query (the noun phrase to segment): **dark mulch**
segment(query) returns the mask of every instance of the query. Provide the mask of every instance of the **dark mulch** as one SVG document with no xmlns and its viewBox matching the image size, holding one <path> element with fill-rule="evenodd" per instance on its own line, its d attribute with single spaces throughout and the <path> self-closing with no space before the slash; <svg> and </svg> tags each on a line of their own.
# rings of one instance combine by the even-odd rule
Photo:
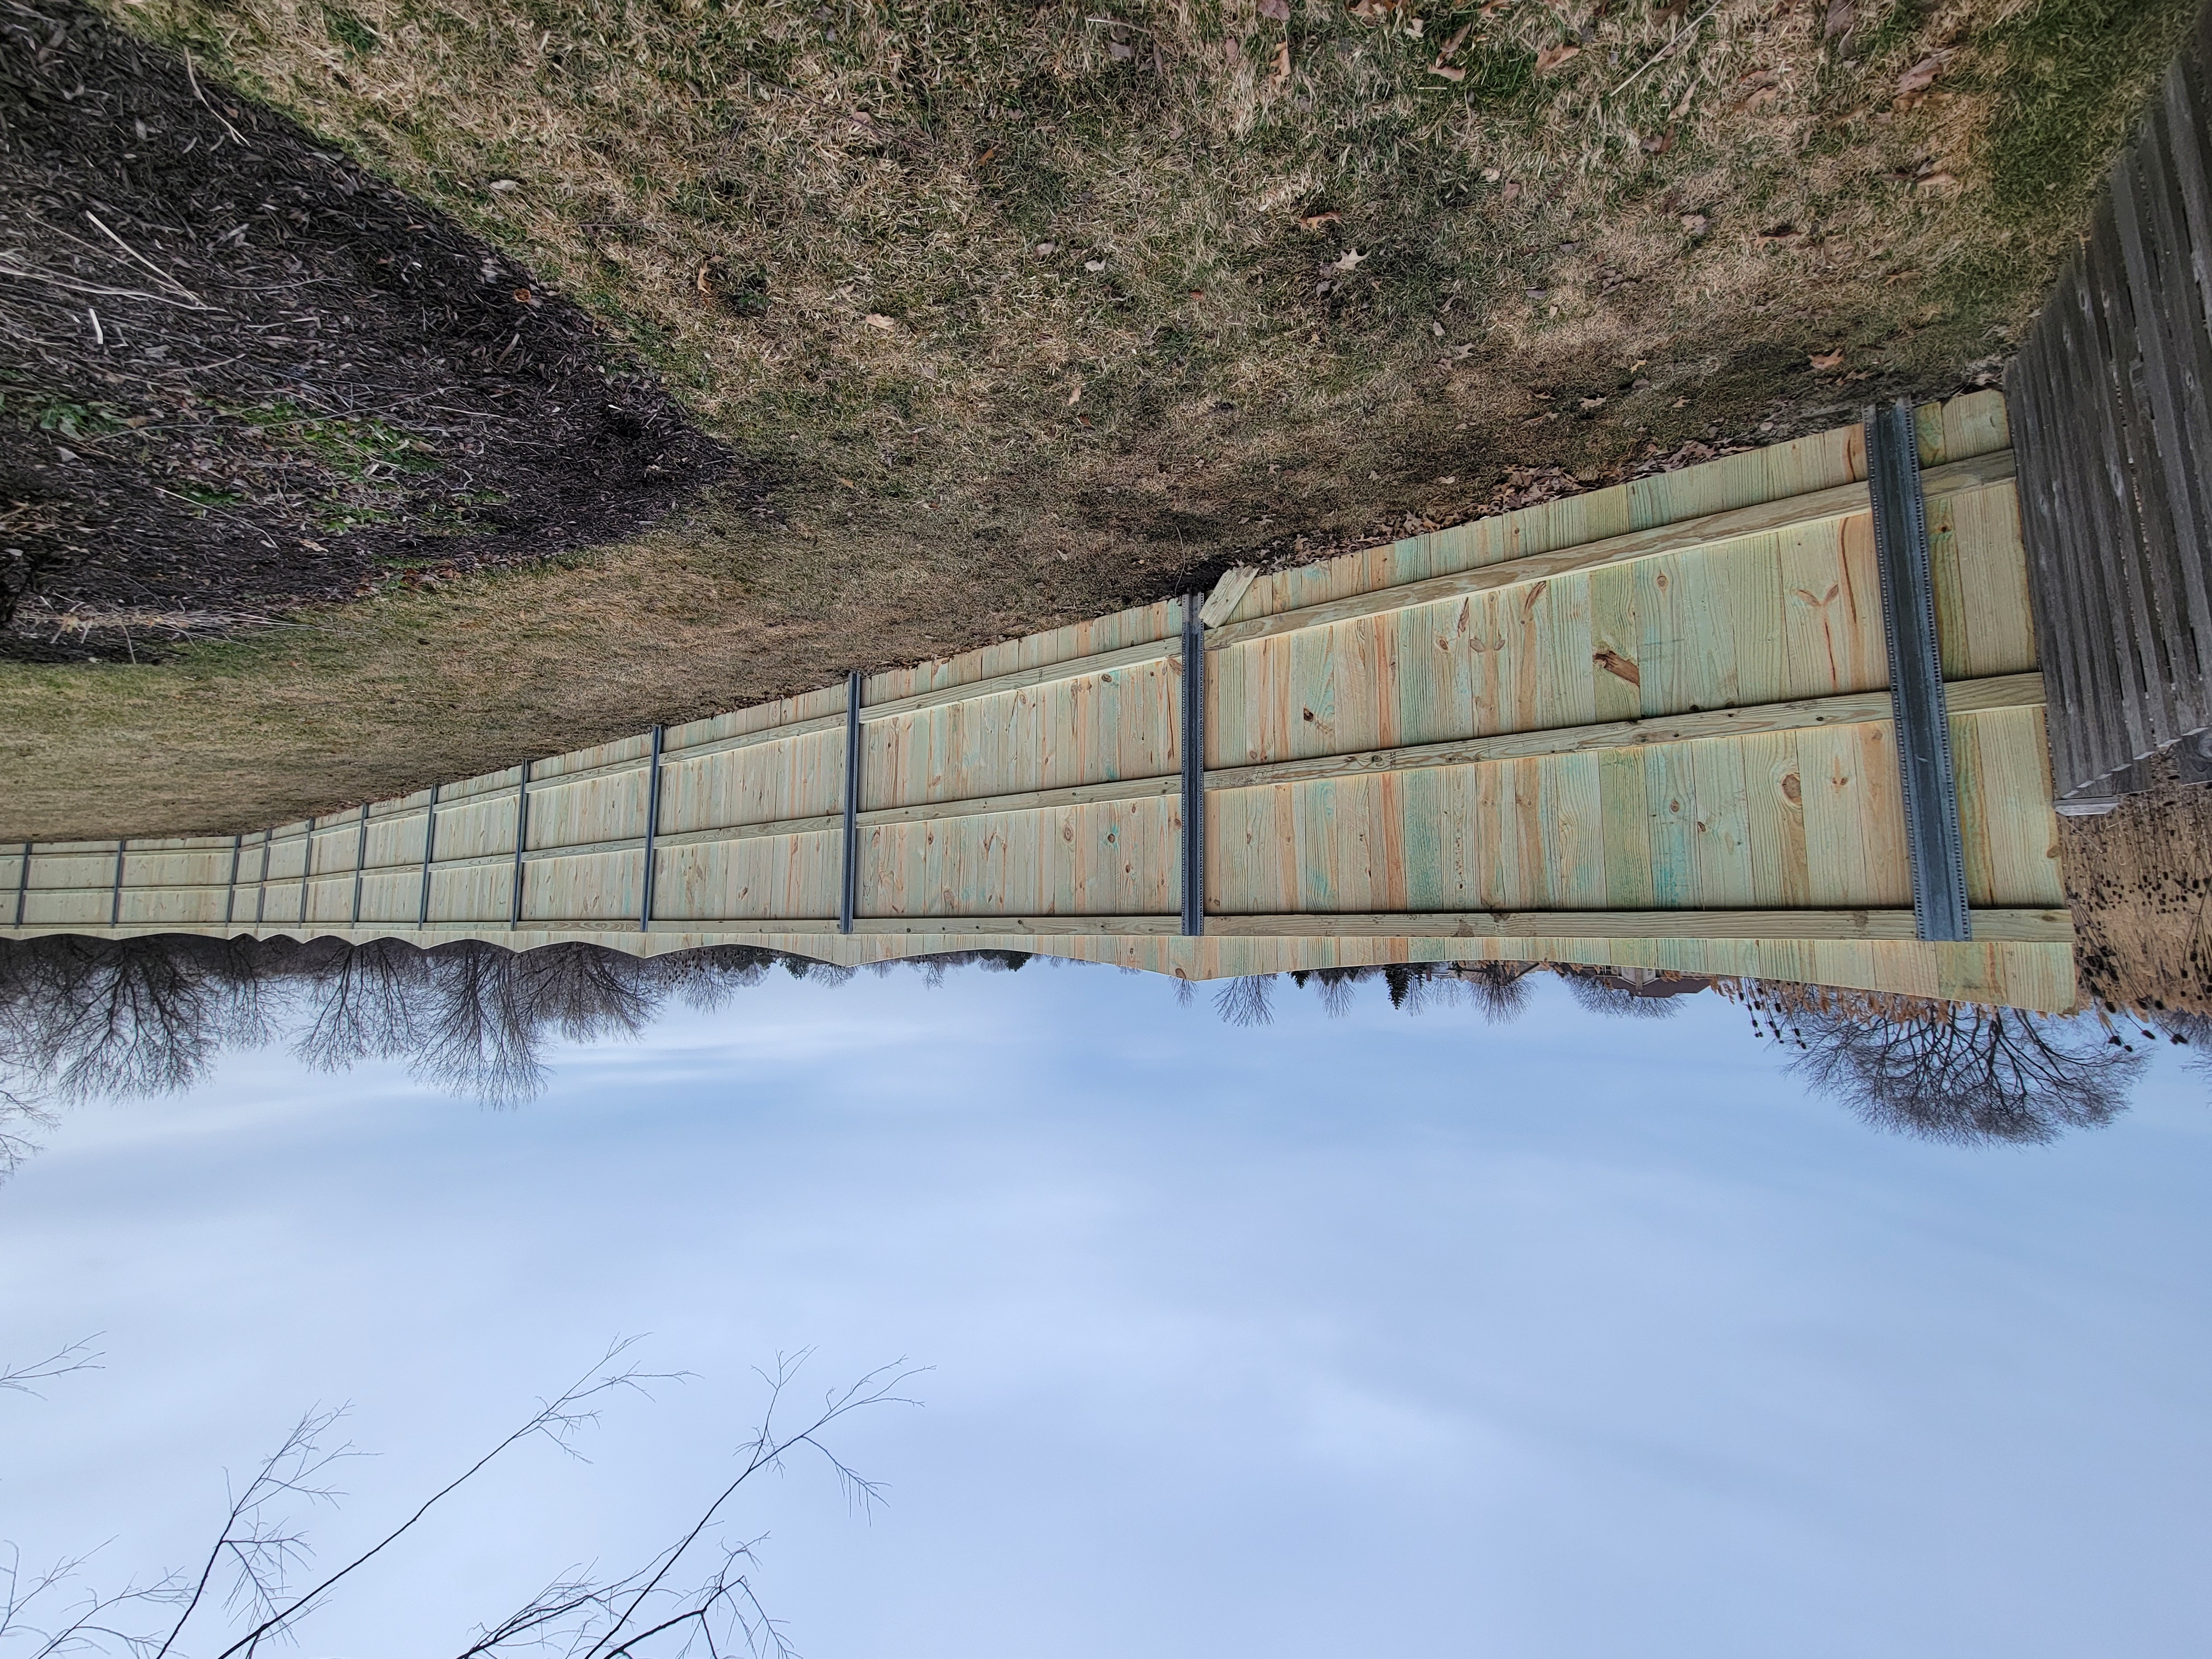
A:
<svg viewBox="0 0 2212 1659">
<path fill-rule="evenodd" d="M 2060 818 L 2063 866 L 2076 930 L 2076 958 L 2082 996 L 2117 1007 L 2212 1015 L 2212 785 L 2183 784 L 2170 751 L 2152 759 L 2152 787 L 2122 799 L 2118 808 L 2104 816 Z"/>
<path fill-rule="evenodd" d="M 218 631 L 291 605 L 360 594 L 392 568 L 430 572 L 541 556 L 635 533 L 731 465 L 726 451 L 692 428 L 650 376 L 617 357 L 588 316 L 453 223 L 322 147 L 303 129 L 78 6 L 54 0 L 0 0 L 0 658 L 47 659 L 144 654 L 150 641 Z"/>
</svg>

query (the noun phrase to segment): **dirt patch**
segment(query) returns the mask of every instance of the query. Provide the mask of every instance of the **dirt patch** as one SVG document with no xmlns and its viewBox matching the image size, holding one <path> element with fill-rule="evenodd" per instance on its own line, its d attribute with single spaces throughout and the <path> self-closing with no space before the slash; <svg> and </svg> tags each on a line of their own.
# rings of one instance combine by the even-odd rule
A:
<svg viewBox="0 0 2212 1659">
<path fill-rule="evenodd" d="M 0 253 L 0 656 L 49 660 L 141 655 L 155 641 L 234 628 L 299 602 L 355 596 L 394 568 L 437 574 L 607 541 L 650 525 L 693 486 L 728 471 L 726 451 L 694 429 L 649 374 L 620 363 L 592 319 L 453 222 L 332 152 L 295 124 L 206 77 L 188 57 L 144 46 L 92 12 L 64 3 L 0 5 L 0 190 L 8 205 Z"/>
<path fill-rule="evenodd" d="M 2212 786 L 2183 785 L 2170 755 L 2156 760 L 2157 781 L 2148 792 L 2124 798 L 2116 810 L 2100 817 L 2061 818 L 2063 866 L 2077 933 L 2077 962 L 2083 994 L 2114 1006 L 2154 1013 L 2169 1012 L 2212 1015 Z"/>
</svg>

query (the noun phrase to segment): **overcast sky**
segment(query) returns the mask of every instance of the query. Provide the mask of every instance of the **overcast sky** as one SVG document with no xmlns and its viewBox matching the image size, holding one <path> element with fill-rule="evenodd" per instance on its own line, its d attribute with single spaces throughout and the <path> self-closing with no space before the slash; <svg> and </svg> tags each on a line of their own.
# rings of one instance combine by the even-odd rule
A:
<svg viewBox="0 0 2212 1659">
<path fill-rule="evenodd" d="M 1788 1080 L 1733 1006 L 1705 996 L 1666 1023 L 1593 1020 L 1549 986 L 1522 1024 L 1498 1030 L 1462 1012 L 1395 1016 L 1373 987 L 1346 1021 L 1294 997 L 1271 1029 L 1230 1029 L 1156 979 L 1037 964 L 1020 973 L 763 984 L 715 1016 L 675 1012 L 641 1042 L 558 1052 L 548 1095 L 507 1114 L 430 1096 L 388 1067 L 322 1079 L 270 1054 L 237 1057 L 191 1097 L 77 1112 L 0 1195 L 0 1360 L 99 1332 L 105 1368 L 0 1403 L 0 1531 L 35 1562 L 94 1547 L 97 1578 L 182 1562 L 221 1518 L 225 1486 L 313 1402 L 353 1402 L 346 1503 L 312 1523 L 327 1555 L 428 1494 L 619 1334 L 642 1334 L 644 1363 L 696 1376 L 611 1411 L 576 1462 L 526 1449 L 301 1632 L 307 1656 L 438 1655 L 573 1563 L 618 1566 L 666 1539 L 721 1480 L 761 1399 L 750 1367 L 805 1346 L 817 1389 L 899 1356 L 934 1368 L 912 1390 L 926 1403 L 853 1421 L 836 1443 L 890 1499 L 861 1519 L 807 1466 L 750 1493 L 742 1529 L 767 1534 L 757 1583 L 807 1659 L 1204 1659 L 1465 1653 L 1540 1659 L 2154 1655 L 2199 1651 L 2212 1610 L 2212 1322 L 2207 1294 L 2212 1122 L 2203 1082 L 2166 1060 L 2118 1126 L 2042 1149 L 1962 1151 L 1875 1134 Z"/>
</svg>

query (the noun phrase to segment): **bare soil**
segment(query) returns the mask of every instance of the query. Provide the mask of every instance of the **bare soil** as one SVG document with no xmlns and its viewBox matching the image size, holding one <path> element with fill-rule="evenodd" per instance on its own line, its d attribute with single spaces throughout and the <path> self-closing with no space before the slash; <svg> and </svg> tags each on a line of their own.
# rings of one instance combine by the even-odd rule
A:
<svg viewBox="0 0 2212 1659">
<path fill-rule="evenodd" d="M 2145 793 L 2126 797 L 2114 811 L 2099 817 L 2061 818 L 2063 862 L 2077 933 L 2077 961 L 2083 997 L 2151 1015 L 2167 1012 L 2212 1015 L 2212 786 L 2183 785 L 2170 756 L 2159 759 L 2157 784 Z"/>
<path fill-rule="evenodd" d="M 144 46 L 90 10 L 52 0 L 11 0 L 0 9 L 0 198 L 8 204 L 0 250 L 0 657 L 50 660 L 144 656 L 161 641 L 235 627 L 301 602 L 353 597 L 397 568 L 439 574 L 619 539 L 654 522 L 687 490 L 729 471 L 727 452 L 694 428 L 649 374 L 616 356 L 595 321 L 476 236 L 317 142 L 295 123 L 204 76 L 184 55 Z"/>
</svg>

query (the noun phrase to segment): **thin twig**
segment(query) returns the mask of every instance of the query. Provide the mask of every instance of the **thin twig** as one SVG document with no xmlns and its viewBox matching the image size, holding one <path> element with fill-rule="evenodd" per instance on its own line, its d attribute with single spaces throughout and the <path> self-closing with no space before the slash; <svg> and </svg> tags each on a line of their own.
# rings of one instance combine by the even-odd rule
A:
<svg viewBox="0 0 2212 1659">
<path fill-rule="evenodd" d="M 140 255 L 88 209 L 84 214 L 85 218 L 120 248 L 125 255 L 146 270 L 167 286 L 175 290 L 197 305 L 204 305 L 189 289 Z"/>
<path fill-rule="evenodd" d="M 232 140 L 242 148 L 251 149 L 241 136 L 204 95 L 198 82 L 190 51 L 186 48 L 183 54 L 189 84 L 195 97 L 222 126 Z"/>
<path fill-rule="evenodd" d="M 1702 24 L 1717 8 L 1720 0 L 1714 0 L 1697 17 L 1683 26 L 1660 50 L 1607 94 L 1607 97 L 1616 96 L 1670 53 L 1680 42 Z"/>
<path fill-rule="evenodd" d="M 210 310 L 214 308 L 201 302 L 186 303 L 167 295 L 82 283 L 42 272 L 26 270 L 9 264 L 0 264 L 0 276 L 45 283 L 75 292 L 106 296 L 141 299 L 189 310 Z"/>
</svg>

